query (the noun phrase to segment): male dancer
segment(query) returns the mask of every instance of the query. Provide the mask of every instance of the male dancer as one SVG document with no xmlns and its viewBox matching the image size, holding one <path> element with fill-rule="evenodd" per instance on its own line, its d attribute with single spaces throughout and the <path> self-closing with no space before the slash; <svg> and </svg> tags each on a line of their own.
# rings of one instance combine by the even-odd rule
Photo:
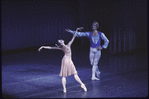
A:
<svg viewBox="0 0 149 99">
<path fill-rule="evenodd" d="M 90 41 L 90 53 L 89 55 L 90 63 L 92 66 L 92 78 L 90 79 L 95 80 L 101 80 L 99 79 L 100 75 L 100 72 L 98 68 L 98 62 L 101 56 L 101 49 L 104 49 L 102 48 L 106 49 L 108 47 L 109 41 L 105 35 L 103 35 L 105 34 L 96 30 L 100 27 L 99 26 L 98 22 L 94 21 L 92 25 L 92 30 L 94 31 L 90 32 L 77 32 L 77 35 L 75 36 L 80 37 L 88 37 Z M 71 33 L 73 34 L 76 32 L 69 29 L 66 29 L 66 31 Z M 104 44 L 102 46 L 100 45 L 101 41 L 101 39 L 104 40 Z M 95 75 L 96 73 L 97 77 Z"/>
</svg>

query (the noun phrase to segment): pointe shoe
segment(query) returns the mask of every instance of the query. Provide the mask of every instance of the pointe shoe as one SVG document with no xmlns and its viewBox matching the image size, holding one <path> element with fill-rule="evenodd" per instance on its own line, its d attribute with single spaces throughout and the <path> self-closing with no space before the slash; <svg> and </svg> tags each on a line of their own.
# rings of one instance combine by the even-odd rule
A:
<svg viewBox="0 0 149 99">
<path fill-rule="evenodd" d="M 66 89 L 63 89 L 63 92 L 66 93 Z"/>
<path fill-rule="evenodd" d="M 101 80 L 99 79 L 95 77 L 96 78 L 90 78 L 93 80 Z"/>
<path fill-rule="evenodd" d="M 87 91 L 87 89 L 85 85 L 83 83 L 81 86 L 82 89 L 83 87 L 84 91 Z"/>
</svg>

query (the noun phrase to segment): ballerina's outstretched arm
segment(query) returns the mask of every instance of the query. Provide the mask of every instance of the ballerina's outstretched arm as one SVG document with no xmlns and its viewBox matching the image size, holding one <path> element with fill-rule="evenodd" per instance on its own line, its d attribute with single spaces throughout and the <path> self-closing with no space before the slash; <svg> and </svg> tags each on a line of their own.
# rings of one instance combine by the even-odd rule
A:
<svg viewBox="0 0 149 99">
<path fill-rule="evenodd" d="M 70 47 L 73 42 L 77 34 L 77 31 L 83 29 L 83 27 L 79 27 L 81 28 L 77 28 L 71 40 L 71 42 L 70 40 L 68 44 Z"/>
<path fill-rule="evenodd" d="M 57 47 L 46 46 L 42 46 L 37 50 L 40 52 L 42 48 L 49 49 L 56 49 L 61 50 L 61 48 Z"/>
</svg>

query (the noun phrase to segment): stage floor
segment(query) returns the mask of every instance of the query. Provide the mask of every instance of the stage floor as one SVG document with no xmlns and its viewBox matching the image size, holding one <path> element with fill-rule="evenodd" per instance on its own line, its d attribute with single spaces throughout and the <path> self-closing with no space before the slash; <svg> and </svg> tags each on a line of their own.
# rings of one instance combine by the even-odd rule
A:
<svg viewBox="0 0 149 99">
<path fill-rule="evenodd" d="M 99 62 L 99 68 L 101 72 L 100 81 L 91 81 L 91 66 L 89 62 L 89 50 L 84 50 L 79 47 L 72 47 L 72 59 L 78 72 L 79 77 L 86 86 L 88 91 L 84 93 L 84 91 L 79 84 L 74 78 L 73 76 L 67 76 L 66 81 L 67 93 L 62 93 L 63 89 L 60 75 L 59 74 L 61 66 L 61 60 L 63 56 L 63 52 L 58 50 L 43 50 L 40 52 L 36 51 L 20 53 L 5 55 L 2 56 L 2 94 L 5 99 L 9 97 L 14 98 L 99 98 L 104 97 L 102 98 L 121 97 L 148 97 L 148 58 L 147 60 L 148 55 L 139 53 L 140 54 L 124 55 L 117 55 L 113 56 L 103 51 L 101 58 Z"/>
</svg>

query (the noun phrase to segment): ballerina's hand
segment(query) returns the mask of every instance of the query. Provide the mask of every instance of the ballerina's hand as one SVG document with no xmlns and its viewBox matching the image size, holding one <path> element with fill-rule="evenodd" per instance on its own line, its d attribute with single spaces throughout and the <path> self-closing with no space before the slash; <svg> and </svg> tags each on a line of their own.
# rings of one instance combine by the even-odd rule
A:
<svg viewBox="0 0 149 99">
<path fill-rule="evenodd" d="M 42 48 L 41 46 L 38 50 L 40 52 Z"/>
<path fill-rule="evenodd" d="M 60 47 L 56 44 L 55 45 L 56 47 Z"/>
</svg>

